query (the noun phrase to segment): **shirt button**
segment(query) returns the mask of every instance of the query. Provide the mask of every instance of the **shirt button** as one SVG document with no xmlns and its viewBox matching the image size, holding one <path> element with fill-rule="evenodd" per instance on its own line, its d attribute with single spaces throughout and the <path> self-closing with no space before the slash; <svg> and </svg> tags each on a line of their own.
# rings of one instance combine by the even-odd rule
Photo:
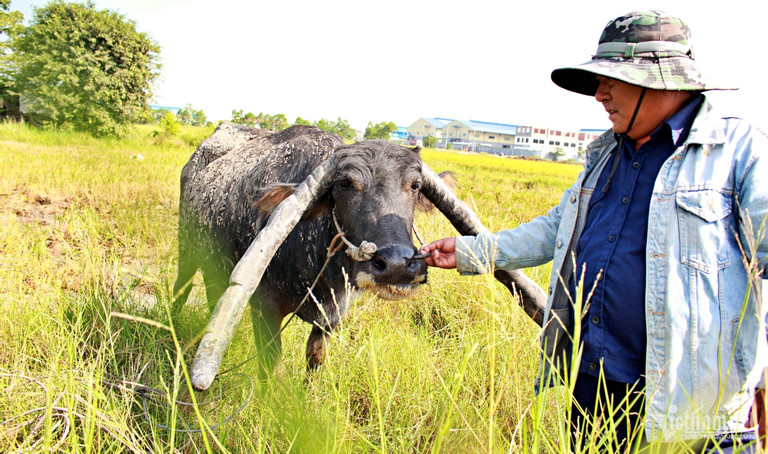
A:
<svg viewBox="0 0 768 454">
<path fill-rule="evenodd" d="M 577 198 L 576 198 L 575 194 L 571 194 L 569 199 L 571 203 L 575 203 Z"/>
<path fill-rule="evenodd" d="M 632 166 L 635 170 L 636 169 L 640 168 L 641 165 L 640 162 L 636 162 L 638 161 L 634 162 L 633 161 Z"/>
<path fill-rule="evenodd" d="M 558 248 L 558 249 L 562 247 L 562 242 L 561 240 L 557 240 L 556 244 L 556 248 Z"/>
<path fill-rule="evenodd" d="M 614 242 L 616 240 L 616 236 L 614 235 L 609 235 L 608 240 L 610 242 Z"/>
<path fill-rule="evenodd" d="M 598 365 L 594 362 L 590 362 L 588 365 L 588 368 L 593 371 L 596 370 L 597 370 Z"/>
<path fill-rule="evenodd" d="M 594 316 L 591 318 L 591 322 L 596 325 L 600 323 L 600 317 L 596 316 Z"/>
<path fill-rule="evenodd" d="M 627 204 L 629 203 L 630 199 L 631 198 L 624 196 L 626 197 L 623 197 L 621 201 L 622 201 L 622 203 L 626 205 Z"/>
</svg>

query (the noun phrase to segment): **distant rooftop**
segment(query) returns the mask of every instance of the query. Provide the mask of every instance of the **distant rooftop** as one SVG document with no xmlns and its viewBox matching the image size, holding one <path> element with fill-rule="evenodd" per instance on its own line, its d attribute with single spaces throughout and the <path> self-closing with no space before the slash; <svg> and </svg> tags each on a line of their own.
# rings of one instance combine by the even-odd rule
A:
<svg viewBox="0 0 768 454">
<path fill-rule="evenodd" d="M 172 111 L 170 112 L 177 113 L 182 108 L 178 107 L 166 106 L 154 105 L 148 105 L 151 109 L 160 111 L 163 110 Z"/>
</svg>

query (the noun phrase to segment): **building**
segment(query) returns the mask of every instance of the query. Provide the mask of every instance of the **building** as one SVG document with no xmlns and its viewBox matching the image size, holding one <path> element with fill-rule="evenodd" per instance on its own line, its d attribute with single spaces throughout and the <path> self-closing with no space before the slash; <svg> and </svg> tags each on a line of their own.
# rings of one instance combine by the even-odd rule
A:
<svg viewBox="0 0 768 454">
<path fill-rule="evenodd" d="M 458 149 L 466 151 L 476 151 L 494 153 L 509 154 L 515 143 L 516 126 L 507 124 L 486 122 L 472 120 L 466 121 L 458 120 L 454 120 L 444 126 L 443 131 L 443 137 L 445 138 L 446 148 L 449 144 L 451 149 Z"/>
<path fill-rule="evenodd" d="M 408 137 L 408 130 L 406 127 L 398 126 L 396 130 L 390 133 L 390 140 L 396 142 L 401 143 L 405 142 Z"/>
<path fill-rule="evenodd" d="M 415 143 L 416 140 L 422 140 L 426 137 L 431 136 L 435 137 L 439 140 L 441 140 L 443 136 L 443 127 L 453 120 L 440 118 L 421 118 L 407 127 L 407 134 L 409 139 L 410 139 Z"/>
<path fill-rule="evenodd" d="M 526 156 L 535 156 L 548 159 L 572 159 L 577 160 L 581 158 L 586 146 L 604 132 L 603 130 L 589 129 L 583 129 L 576 131 L 572 131 L 532 126 L 518 126 L 515 141 L 515 154 Z"/>
<path fill-rule="evenodd" d="M 422 117 L 408 127 L 408 140 L 412 145 L 428 136 L 433 136 L 439 139 L 438 147 L 460 150 L 519 156 L 533 156 L 545 159 L 560 160 L 581 160 L 588 144 L 605 131 L 594 129 L 566 130 L 530 125 L 517 126 L 508 124 L 470 120 L 468 121 L 442 118 L 430 118 Z"/>
<path fill-rule="evenodd" d="M 579 132 L 579 147 L 584 150 L 586 150 L 588 144 L 596 139 L 605 132 L 605 130 L 593 129 L 581 129 Z"/>
<path fill-rule="evenodd" d="M 176 114 L 182 109 L 178 107 L 167 106 L 153 105 L 149 105 L 150 109 L 157 111 L 169 111 L 174 114 Z"/>
</svg>

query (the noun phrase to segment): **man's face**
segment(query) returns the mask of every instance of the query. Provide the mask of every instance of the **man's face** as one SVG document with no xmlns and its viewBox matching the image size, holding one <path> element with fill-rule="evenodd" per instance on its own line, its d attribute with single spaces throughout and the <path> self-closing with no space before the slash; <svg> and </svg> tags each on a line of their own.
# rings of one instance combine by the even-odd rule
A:
<svg viewBox="0 0 768 454">
<path fill-rule="evenodd" d="M 631 129 L 627 135 L 639 145 L 647 141 L 655 130 L 681 108 L 690 96 L 688 92 L 676 92 L 647 89 L 637 116 Z M 640 97 L 642 87 L 630 84 L 614 79 L 602 76 L 596 76 L 599 84 L 594 98 L 603 105 L 613 125 L 613 131 L 622 134 L 626 133 Z"/>
</svg>

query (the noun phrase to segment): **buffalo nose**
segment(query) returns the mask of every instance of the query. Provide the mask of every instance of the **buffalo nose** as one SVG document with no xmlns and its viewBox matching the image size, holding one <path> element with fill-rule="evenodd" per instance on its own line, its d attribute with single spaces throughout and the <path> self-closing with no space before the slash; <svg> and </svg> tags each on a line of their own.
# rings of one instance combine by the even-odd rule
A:
<svg viewBox="0 0 768 454">
<path fill-rule="evenodd" d="M 414 259 L 415 250 L 411 247 L 410 248 L 402 245 L 394 245 L 379 249 L 371 260 L 371 266 L 377 282 L 382 283 L 398 284 L 411 283 L 418 276 L 425 274 L 427 266 L 424 260 Z"/>
</svg>

